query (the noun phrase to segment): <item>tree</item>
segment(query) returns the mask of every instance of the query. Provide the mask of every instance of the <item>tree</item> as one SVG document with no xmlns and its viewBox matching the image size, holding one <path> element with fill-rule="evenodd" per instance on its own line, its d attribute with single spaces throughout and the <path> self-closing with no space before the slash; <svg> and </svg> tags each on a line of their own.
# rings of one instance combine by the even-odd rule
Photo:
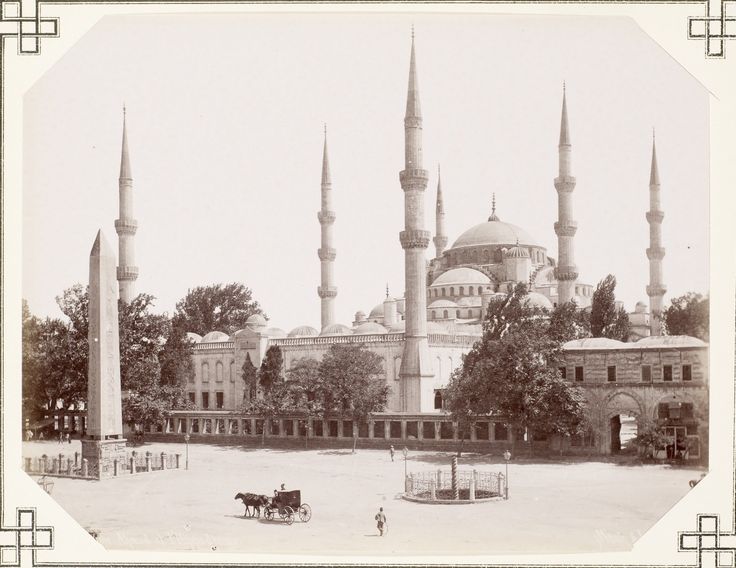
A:
<svg viewBox="0 0 736 568">
<path fill-rule="evenodd" d="M 445 393 L 446 402 L 454 418 L 460 422 L 471 422 L 475 416 L 490 415 L 499 416 L 516 431 L 528 431 L 532 439 L 535 432 L 569 435 L 579 432 L 584 420 L 584 398 L 581 390 L 562 378 L 558 370 L 562 360 L 560 329 L 552 328 L 546 311 L 529 305 L 526 301 L 526 286 L 518 285 L 507 297 L 491 301 L 482 337 L 464 358 L 462 367 L 453 374 Z"/>
<path fill-rule="evenodd" d="M 274 385 L 283 382 L 284 378 L 282 373 L 283 361 L 283 356 L 279 346 L 275 345 L 269 347 L 265 355 L 258 373 L 258 382 L 264 393 L 268 393 Z"/>
<path fill-rule="evenodd" d="M 193 342 L 188 339 L 183 329 L 171 326 L 169 334 L 161 350 L 158 355 L 160 366 L 160 385 L 185 385 L 193 380 L 195 375 L 193 359 Z"/>
<path fill-rule="evenodd" d="M 358 427 L 366 423 L 370 414 L 382 411 L 385 407 L 390 389 L 383 379 L 383 366 L 380 356 L 361 345 L 343 344 L 333 344 L 323 358 L 319 367 L 319 372 L 322 382 L 323 401 L 325 412 L 334 413 L 342 417 L 348 417 L 354 421 L 353 453 L 357 444 Z"/>
<path fill-rule="evenodd" d="M 663 321 L 667 335 L 686 335 L 696 337 L 707 342 L 709 338 L 709 298 L 698 293 L 690 292 L 684 295 L 671 300 L 671 305 L 663 311 Z"/>
<path fill-rule="evenodd" d="M 549 326 L 549 335 L 554 339 L 563 343 L 577 339 L 581 339 L 586 337 L 590 337 L 590 320 L 589 313 L 584 310 L 579 309 L 574 301 L 569 301 L 559 305 L 551 312 Z"/>
<path fill-rule="evenodd" d="M 308 419 L 322 418 L 324 414 L 324 385 L 319 372 L 320 362 L 312 358 L 304 357 L 295 361 L 287 372 L 288 379 L 287 383 L 290 387 L 295 409 L 302 411 L 306 414 L 306 420 L 304 424 L 305 449 L 308 445 L 309 432 Z"/>
<path fill-rule="evenodd" d="M 616 283 L 616 277 L 610 274 L 599 282 L 593 294 L 590 318 L 590 330 L 593 337 L 604 337 L 624 341 L 628 339 L 630 331 L 630 324 L 628 315 L 622 307 L 616 307 L 614 294 Z"/>
<path fill-rule="evenodd" d="M 173 320 L 174 325 L 180 327 L 186 331 L 203 335 L 212 331 L 221 331 L 230 335 L 236 331 L 245 327 L 245 323 L 250 316 L 256 314 L 264 315 L 258 302 L 252 299 L 252 293 L 250 289 L 239 283 L 205 285 L 188 290 L 187 295 L 176 304 L 176 309 Z"/>
<path fill-rule="evenodd" d="M 244 403 L 241 408 L 242 412 L 256 414 L 262 416 L 264 421 L 262 432 L 262 445 L 265 445 L 265 435 L 268 425 L 272 418 L 295 410 L 294 400 L 290 386 L 283 381 L 271 385 L 273 386 L 260 397 L 256 398 Z"/>
<path fill-rule="evenodd" d="M 256 368 L 253 364 L 249 353 L 246 353 L 245 361 L 241 370 L 241 377 L 244 383 L 243 403 L 249 400 L 254 400 L 256 397 L 256 392 L 258 381 L 258 373 Z"/>
</svg>

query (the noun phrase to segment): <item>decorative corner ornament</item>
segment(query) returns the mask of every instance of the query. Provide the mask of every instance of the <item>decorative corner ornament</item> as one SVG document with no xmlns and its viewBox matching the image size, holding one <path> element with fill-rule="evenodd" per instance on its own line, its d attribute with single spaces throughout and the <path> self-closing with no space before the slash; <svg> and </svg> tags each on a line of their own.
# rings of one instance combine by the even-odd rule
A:
<svg viewBox="0 0 736 568">
<path fill-rule="evenodd" d="M 736 39 L 736 16 L 728 16 L 728 8 L 734 4 L 734 0 L 704 0 L 706 11 L 705 17 L 688 17 L 688 39 L 698 39 L 705 40 L 705 57 L 710 58 L 725 58 L 725 43 L 727 39 Z"/>
<path fill-rule="evenodd" d="M 718 568 L 736 567 L 736 533 L 720 532 L 719 518 L 718 514 L 697 514 L 697 531 L 682 531 L 678 533 L 678 552 L 696 552 L 697 556 L 696 567 L 711 566 Z"/>
<path fill-rule="evenodd" d="M 37 526 L 36 521 L 36 508 L 16 508 L 16 525 L 7 527 L 3 525 L 0 529 L 0 567 L 19 567 L 23 564 L 22 557 L 22 551 L 30 551 L 32 560 L 31 565 L 36 566 L 36 555 L 38 550 L 50 550 L 54 548 L 53 527 Z"/>
<path fill-rule="evenodd" d="M 18 55 L 36 55 L 41 53 L 41 38 L 59 38 L 59 18 L 42 18 L 40 14 L 40 6 L 37 0 L 0 0 L 0 49 L 4 48 L 6 38 L 18 37 Z"/>
</svg>

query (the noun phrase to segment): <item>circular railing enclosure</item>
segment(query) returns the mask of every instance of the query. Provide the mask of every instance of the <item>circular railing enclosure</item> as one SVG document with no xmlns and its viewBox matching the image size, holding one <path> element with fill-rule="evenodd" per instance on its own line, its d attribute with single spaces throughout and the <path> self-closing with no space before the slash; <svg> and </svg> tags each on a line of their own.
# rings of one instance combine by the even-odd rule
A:
<svg viewBox="0 0 736 568">
<path fill-rule="evenodd" d="M 453 471 L 445 471 L 441 470 L 420 472 L 413 472 L 407 476 L 404 498 L 411 501 L 444 504 L 466 504 L 501 499 L 505 496 L 506 480 L 503 473 L 489 472 L 480 472 L 476 470 L 458 470 Z"/>
</svg>

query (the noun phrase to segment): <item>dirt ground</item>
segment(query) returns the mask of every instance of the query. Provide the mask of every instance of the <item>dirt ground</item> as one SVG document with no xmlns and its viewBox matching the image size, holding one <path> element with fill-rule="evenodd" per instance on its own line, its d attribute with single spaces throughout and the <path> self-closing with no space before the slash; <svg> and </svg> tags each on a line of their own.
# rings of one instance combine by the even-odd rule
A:
<svg viewBox="0 0 736 568">
<path fill-rule="evenodd" d="M 688 491 L 688 480 L 698 477 L 699 471 L 662 465 L 624 465 L 608 462 L 510 460 L 509 471 L 509 500 L 462 505 L 418 504 L 401 499 L 405 462 L 399 451 L 393 463 L 387 450 L 285 450 L 189 444 L 189 471 L 183 469 L 139 474 L 99 482 L 56 478 L 51 495 L 84 527 L 99 532 L 98 540 L 108 549 L 276 552 L 292 550 L 304 554 L 458 554 L 477 554 L 583 552 L 626 550 Z M 238 491 L 271 495 L 283 482 L 287 489 L 299 489 L 314 513 L 310 521 L 289 526 L 278 520 L 243 518 L 244 506 L 233 498 Z M 410 452 L 406 465 L 410 473 L 451 467 L 449 452 Z M 79 441 L 61 445 L 49 441 L 24 443 L 23 456 L 71 454 L 82 449 Z M 503 471 L 505 465 L 500 457 L 464 453 L 459 467 L 484 471 Z M 185 444 L 153 444 L 137 448 L 142 451 L 181 453 L 184 466 Z M 380 539 L 373 516 L 382 505 L 387 516 L 388 534 Z"/>
</svg>

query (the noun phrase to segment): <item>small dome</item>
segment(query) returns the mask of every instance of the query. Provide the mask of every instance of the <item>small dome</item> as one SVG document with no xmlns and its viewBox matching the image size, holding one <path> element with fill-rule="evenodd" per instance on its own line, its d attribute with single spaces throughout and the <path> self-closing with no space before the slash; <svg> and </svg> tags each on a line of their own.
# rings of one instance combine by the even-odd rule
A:
<svg viewBox="0 0 736 568">
<path fill-rule="evenodd" d="M 324 328 L 320 334 L 321 336 L 330 335 L 351 335 L 353 332 L 351 328 L 345 325 L 341 324 L 333 324 Z"/>
<path fill-rule="evenodd" d="M 567 342 L 563 345 L 563 350 L 584 350 L 588 349 L 592 350 L 601 349 L 621 349 L 628 348 L 631 344 L 627 344 L 617 340 L 602 337 L 600 338 L 586 338 L 574 340 Z"/>
<path fill-rule="evenodd" d="M 384 314 L 384 308 L 383 303 L 381 303 L 377 305 L 370 311 L 369 318 L 383 318 Z"/>
<path fill-rule="evenodd" d="M 355 321 L 359 322 L 364 321 L 366 320 L 366 316 L 365 312 L 361 311 L 357 311 L 355 314 Z"/>
<path fill-rule="evenodd" d="M 517 242 L 523 245 L 530 246 L 538 246 L 536 241 L 523 229 L 515 225 L 497 220 L 489 220 L 489 221 L 476 225 L 462 233 L 452 246 L 452 248 L 483 245 L 507 245 L 511 246 Z"/>
<path fill-rule="evenodd" d="M 259 327 L 266 327 L 266 321 L 264 317 L 260 314 L 252 314 L 246 321 L 246 326 L 254 328 Z"/>
<path fill-rule="evenodd" d="M 267 336 L 277 338 L 282 337 L 286 337 L 287 335 L 285 331 L 279 328 L 273 327 L 265 328 L 262 333 Z"/>
<path fill-rule="evenodd" d="M 202 341 L 202 336 L 192 332 L 187 332 L 187 339 L 195 343 L 198 343 Z"/>
<path fill-rule="evenodd" d="M 489 284 L 491 281 L 489 277 L 480 271 L 470 268 L 461 267 L 448 270 L 440 275 L 430 286 L 435 286 L 457 284 Z"/>
<path fill-rule="evenodd" d="M 673 336 L 651 336 L 640 339 L 634 344 L 638 347 L 654 348 L 659 347 L 704 347 L 708 344 L 697 338 L 683 335 L 675 335 Z"/>
<path fill-rule="evenodd" d="M 550 310 L 553 308 L 552 304 L 547 297 L 540 293 L 535 292 L 531 292 L 527 294 L 524 302 L 527 306 L 531 307 L 535 307 L 542 308 Z"/>
<path fill-rule="evenodd" d="M 229 340 L 229 336 L 223 332 L 217 331 L 213 331 L 208 333 L 201 339 L 201 343 L 221 342 Z"/>
<path fill-rule="evenodd" d="M 387 333 L 387 329 L 383 326 L 377 323 L 373 322 L 367 322 L 360 325 L 354 329 L 354 333 L 362 335 L 365 334 L 383 334 Z"/>
<path fill-rule="evenodd" d="M 646 303 L 642 301 L 640 301 L 636 303 L 634 311 L 636 313 L 646 313 L 648 307 Z"/>
<path fill-rule="evenodd" d="M 458 304 L 450 300 L 444 299 L 439 299 L 434 301 L 427 307 L 432 309 L 443 308 L 454 308 L 458 306 Z"/>
<path fill-rule="evenodd" d="M 316 336 L 320 334 L 316 329 L 312 327 L 307 325 L 303 325 L 295 328 L 291 330 L 288 334 L 289 337 L 312 336 Z"/>
<path fill-rule="evenodd" d="M 518 241 L 515 246 L 506 251 L 505 257 L 510 258 L 517 259 L 530 258 L 530 254 L 528 250 L 520 246 L 519 246 Z"/>
</svg>

